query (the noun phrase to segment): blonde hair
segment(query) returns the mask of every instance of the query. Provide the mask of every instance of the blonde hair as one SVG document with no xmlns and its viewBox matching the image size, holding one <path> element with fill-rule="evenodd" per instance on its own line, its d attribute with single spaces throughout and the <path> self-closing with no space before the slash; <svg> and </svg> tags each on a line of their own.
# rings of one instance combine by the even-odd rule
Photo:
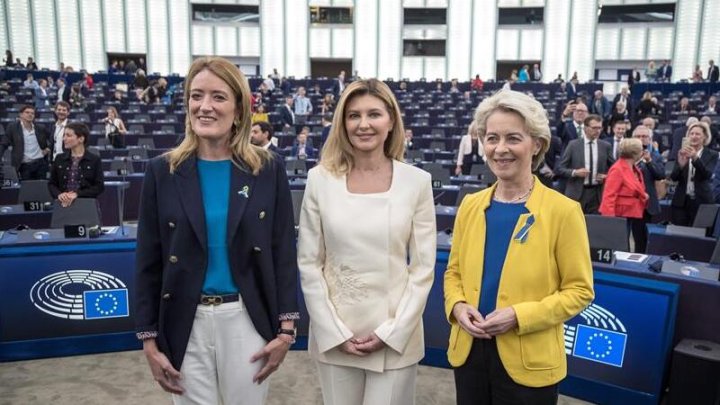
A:
<svg viewBox="0 0 720 405">
<path fill-rule="evenodd" d="M 112 112 L 114 116 L 114 118 L 121 118 L 116 108 L 112 106 L 108 106 L 107 108 L 106 106 L 106 112 Z"/>
<path fill-rule="evenodd" d="M 705 146 L 709 145 L 710 144 L 712 135 L 711 134 L 710 128 L 707 123 L 700 121 L 699 121 L 689 125 L 685 136 L 689 136 L 690 132 L 693 128 L 698 127 L 702 130 L 705 136 L 705 140 L 703 144 Z"/>
<path fill-rule="evenodd" d="M 193 62 L 185 79 L 184 92 L 184 106 L 187 112 L 185 122 L 185 136 L 181 144 L 164 155 L 170 165 L 171 174 L 185 160 L 196 153 L 199 145 L 199 140 L 192 128 L 189 107 L 189 100 L 192 82 L 197 74 L 206 70 L 219 78 L 229 86 L 236 99 L 237 114 L 232 125 L 229 143 L 233 158 L 233 164 L 239 168 L 250 171 L 256 176 L 264 164 L 268 162 L 272 157 L 268 152 L 250 143 L 251 115 L 251 104 L 249 83 L 243 73 L 231 62 L 221 57 L 200 57 Z"/>
<path fill-rule="evenodd" d="M 384 83 L 376 79 L 366 79 L 353 82 L 346 87 L 337 105 L 334 115 L 330 133 L 322 150 L 320 163 L 329 171 L 335 175 L 347 174 L 354 167 L 354 148 L 351 143 L 345 125 L 346 107 L 356 96 L 370 95 L 382 100 L 393 123 L 393 127 L 389 132 L 383 147 L 385 156 L 393 160 L 403 161 L 405 147 L 404 136 L 405 131 L 399 106 L 390 88 Z"/>
<path fill-rule="evenodd" d="M 643 148 L 642 141 L 637 138 L 623 138 L 618 146 L 618 154 L 620 158 L 627 158 L 638 159 L 642 154 Z"/>
<path fill-rule="evenodd" d="M 551 135 L 546 111 L 542 104 L 536 100 L 521 92 L 510 90 L 501 90 L 485 100 L 478 106 L 474 115 L 474 122 L 477 126 L 477 130 L 481 141 L 484 141 L 487 129 L 487 120 L 495 111 L 511 112 L 519 115 L 523 119 L 527 132 L 533 139 L 538 140 L 541 146 L 539 152 L 532 157 L 532 168 L 536 169 L 544 162 L 544 156 L 548 149 L 551 141 Z"/>
</svg>

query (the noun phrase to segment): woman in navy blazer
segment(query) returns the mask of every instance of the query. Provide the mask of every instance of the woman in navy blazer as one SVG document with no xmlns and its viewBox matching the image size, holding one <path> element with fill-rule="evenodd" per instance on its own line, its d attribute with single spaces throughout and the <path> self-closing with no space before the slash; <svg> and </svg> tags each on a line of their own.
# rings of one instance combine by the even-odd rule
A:
<svg viewBox="0 0 720 405">
<path fill-rule="evenodd" d="M 299 316 L 297 304 L 297 269 L 291 194 L 283 166 L 272 154 L 250 143 L 251 112 L 248 82 L 236 66 L 223 58 L 205 57 L 194 61 L 185 80 L 184 102 L 187 112 L 185 137 L 179 147 L 149 162 L 144 181 L 138 228 L 135 311 L 136 330 L 154 377 L 164 390 L 173 393 L 173 403 L 262 403 L 267 393 L 267 384 L 262 382 L 279 366 L 294 339 L 294 322 Z"/>
</svg>

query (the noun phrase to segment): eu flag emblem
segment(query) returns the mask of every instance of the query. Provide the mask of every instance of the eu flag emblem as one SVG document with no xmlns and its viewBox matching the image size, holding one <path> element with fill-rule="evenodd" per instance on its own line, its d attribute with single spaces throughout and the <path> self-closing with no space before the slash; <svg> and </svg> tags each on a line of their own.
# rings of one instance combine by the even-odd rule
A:
<svg viewBox="0 0 720 405">
<path fill-rule="evenodd" d="M 573 351 L 574 356 L 612 366 L 622 367 L 627 340 L 627 334 L 612 331 L 593 327 L 585 325 L 578 325 L 576 333 L 576 338 Z"/>
<path fill-rule="evenodd" d="M 84 315 L 85 319 L 97 319 L 110 318 L 125 317 L 129 316 L 128 297 L 128 289 L 108 289 L 106 290 L 87 290 L 83 292 L 84 300 Z"/>
</svg>

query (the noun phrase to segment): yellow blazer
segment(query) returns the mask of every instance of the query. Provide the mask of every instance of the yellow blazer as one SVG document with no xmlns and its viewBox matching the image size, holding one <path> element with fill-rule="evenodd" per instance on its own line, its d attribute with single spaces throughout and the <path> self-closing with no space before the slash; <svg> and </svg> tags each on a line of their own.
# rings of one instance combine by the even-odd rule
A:
<svg viewBox="0 0 720 405">
<path fill-rule="evenodd" d="M 535 186 L 525 205 L 529 213 L 521 215 L 515 227 L 503 267 L 498 289 L 497 308 L 512 306 L 517 316 L 518 327 L 496 337 L 500 359 L 511 378 L 517 383 L 531 387 L 540 387 L 555 384 L 567 375 L 567 366 L 564 348 L 563 323 L 583 310 L 594 298 L 592 270 L 587 233 L 584 216 L 578 203 L 547 187 L 535 178 Z M 478 307 L 481 288 L 486 230 L 485 211 L 490 205 L 495 186 L 488 189 L 466 197 L 459 208 L 455 223 L 453 241 L 447 269 L 444 276 L 445 311 L 451 326 L 448 354 L 450 364 L 457 367 L 465 363 L 474 338 L 460 327 L 452 315 L 453 306 L 460 301 Z M 533 225 L 523 230 L 528 221 Z"/>
</svg>

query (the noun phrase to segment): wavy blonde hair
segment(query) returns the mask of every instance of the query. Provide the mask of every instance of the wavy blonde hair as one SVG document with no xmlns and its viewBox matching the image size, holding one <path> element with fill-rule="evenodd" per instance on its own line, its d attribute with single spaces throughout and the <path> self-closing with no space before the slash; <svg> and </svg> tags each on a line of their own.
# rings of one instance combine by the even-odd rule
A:
<svg viewBox="0 0 720 405">
<path fill-rule="evenodd" d="M 521 92 L 509 90 L 501 90 L 485 100 L 478 106 L 474 115 L 474 122 L 477 126 L 480 140 L 483 141 L 486 134 L 488 118 L 496 111 L 511 112 L 519 115 L 523 120 L 528 134 L 534 139 L 539 141 L 541 147 L 538 153 L 533 156 L 532 161 L 532 169 L 534 170 L 541 166 L 551 141 L 551 135 L 547 113 L 542 104 L 533 98 Z"/>
<path fill-rule="evenodd" d="M 231 130 L 229 145 L 233 158 L 233 164 L 243 170 L 247 170 L 257 175 L 261 169 L 272 157 L 268 152 L 250 143 L 251 113 L 250 87 L 245 76 L 236 66 L 226 59 L 219 57 L 200 57 L 193 62 L 185 79 L 183 103 L 186 111 L 185 128 L 185 136 L 181 144 L 164 155 L 169 163 L 171 174 L 184 161 L 196 153 L 199 145 L 199 138 L 192 128 L 189 107 L 189 100 L 192 82 L 197 74 L 206 70 L 218 77 L 229 86 L 236 99 L 236 106 L 237 112 Z"/>
<path fill-rule="evenodd" d="M 337 105 L 334 115 L 331 129 L 327 140 L 322 150 L 320 163 L 329 171 L 336 175 L 346 174 L 354 167 L 354 149 L 351 143 L 345 126 L 346 110 L 347 106 L 354 98 L 359 96 L 370 95 L 382 100 L 393 122 L 393 126 L 389 133 L 383 147 L 385 156 L 391 159 L 402 161 L 405 149 L 404 134 L 404 127 L 401 113 L 398 103 L 389 87 L 384 83 L 376 79 L 357 80 L 346 87 Z"/>
</svg>

